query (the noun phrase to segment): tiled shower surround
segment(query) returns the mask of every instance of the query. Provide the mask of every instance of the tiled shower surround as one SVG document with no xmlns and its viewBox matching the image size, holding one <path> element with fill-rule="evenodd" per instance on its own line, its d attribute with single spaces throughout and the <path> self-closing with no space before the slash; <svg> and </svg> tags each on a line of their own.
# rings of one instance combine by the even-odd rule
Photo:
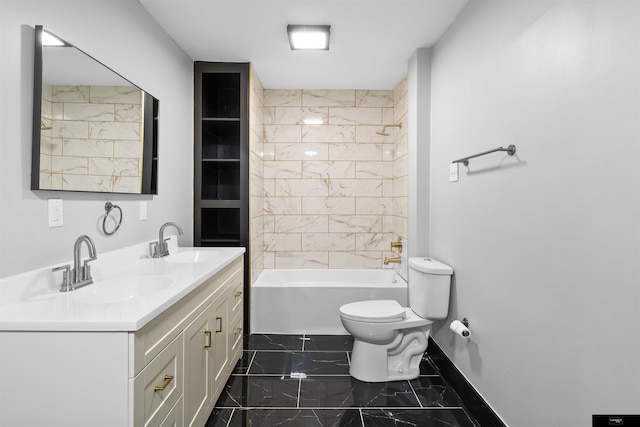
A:
<svg viewBox="0 0 640 427">
<path fill-rule="evenodd" d="M 263 176 L 264 166 L 263 162 L 264 150 L 264 127 L 263 123 L 264 113 L 264 89 L 252 66 L 250 70 L 249 107 L 249 122 L 250 126 L 249 133 L 249 172 L 250 176 L 249 185 L 249 210 L 250 222 L 249 226 L 250 250 L 249 255 L 251 257 L 250 270 L 251 283 L 262 273 L 264 262 L 264 183 Z"/>
<path fill-rule="evenodd" d="M 258 184 L 252 184 L 252 224 L 263 223 L 263 237 L 253 241 L 263 240 L 263 268 L 382 268 L 384 256 L 392 256 L 389 242 L 407 234 L 407 132 L 406 79 L 393 90 L 263 90 L 263 142 L 252 145 L 252 152 L 261 154 L 262 171 L 252 172 L 252 178 L 260 181 L 263 188 L 263 200 L 259 199 Z M 378 134 L 384 125 L 402 124 L 402 128 L 387 127 L 388 136 Z M 258 205 L 263 202 L 262 219 L 255 221 L 260 214 Z M 253 230 L 252 236 L 260 234 Z M 259 162 L 255 159 L 252 168 Z"/>
<path fill-rule="evenodd" d="M 59 86 L 43 85 L 42 112 L 42 122 L 48 129 L 41 130 L 40 189 L 131 193 L 141 193 L 142 134 L 142 90 L 132 86 Z"/>
</svg>

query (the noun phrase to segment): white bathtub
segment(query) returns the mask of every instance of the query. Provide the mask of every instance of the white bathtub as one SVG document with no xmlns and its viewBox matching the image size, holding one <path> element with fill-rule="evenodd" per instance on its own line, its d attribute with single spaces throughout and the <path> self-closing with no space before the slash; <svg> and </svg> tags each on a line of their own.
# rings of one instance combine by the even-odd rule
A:
<svg viewBox="0 0 640 427">
<path fill-rule="evenodd" d="M 338 307 L 346 303 L 364 300 L 387 299 L 396 299 L 402 306 L 407 306 L 407 283 L 392 270 L 380 269 L 272 269 L 263 271 L 251 288 L 250 301 L 250 320 L 252 333 L 299 334 L 320 334 L 343 335 L 348 334 L 341 324 Z"/>
</svg>

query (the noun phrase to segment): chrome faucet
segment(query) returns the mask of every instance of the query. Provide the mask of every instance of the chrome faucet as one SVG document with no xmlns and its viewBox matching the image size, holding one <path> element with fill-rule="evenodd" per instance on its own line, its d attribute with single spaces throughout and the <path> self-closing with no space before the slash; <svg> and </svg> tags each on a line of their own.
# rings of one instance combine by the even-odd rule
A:
<svg viewBox="0 0 640 427">
<path fill-rule="evenodd" d="M 97 259 L 97 255 L 95 245 L 91 238 L 85 235 L 81 235 L 76 241 L 74 245 L 74 264 L 71 270 L 69 264 L 54 268 L 52 271 L 56 271 L 63 270 L 63 280 L 60 288 L 60 292 L 68 292 L 93 283 L 88 263 Z M 88 246 L 89 257 L 82 261 L 81 258 L 81 250 L 83 242 Z"/>
<path fill-rule="evenodd" d="M 168 245 L 167 243 L 168 239 L 164 239 L 164 231 L 168 226 L 172 226 L 177 229 L 179 235 L 183 235 L 183 231 L 179 225 L 173 222 L 167 222 L 160 227 L 159 233 L 159 237 L 158 242 L 151 243 L 151 250 L 153 258 L 158 258 L 163 257 L 169 255 Z"/>
</svg>

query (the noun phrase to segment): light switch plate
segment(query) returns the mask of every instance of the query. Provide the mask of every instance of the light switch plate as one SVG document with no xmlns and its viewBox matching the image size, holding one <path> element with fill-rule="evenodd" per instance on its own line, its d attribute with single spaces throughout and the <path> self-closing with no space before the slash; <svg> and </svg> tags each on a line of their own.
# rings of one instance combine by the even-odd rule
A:
<svg viewBox="0 0 640 427">
<path fill-rule="evenodd" d="M 450 182 L 458 182 L 459 180 L 459 163 L 455 162 L 457 163 L 450 163 L 449 172 L 449 176 Z"/>
<path fill-rule="evenodd" d="M 48 225 L 50 228 L 59 227 L 63 226 L 63 199 L 48 199 Z"/>
<path fill-rule="evenodd" d="M 145 201 L 140 201 L 140 207 L 139 218 L 142 222 L 143 221 L 147 220 L 147 202 Z"/>
</svg>

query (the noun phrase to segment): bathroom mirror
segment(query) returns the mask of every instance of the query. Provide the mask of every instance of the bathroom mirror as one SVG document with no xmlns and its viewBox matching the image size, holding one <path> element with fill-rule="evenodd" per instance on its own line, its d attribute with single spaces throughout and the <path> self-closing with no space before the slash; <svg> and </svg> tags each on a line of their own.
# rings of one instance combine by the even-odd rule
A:
<svg viewBox="0 0 640 427">
<path fill-rule="evenodd" d="M 84 192 L 145 194 L 157 194 L 157 148 L 158 100 L 87 54 L 41 26 L 36 26 L 35 33 L 34 91 L 31 190 L 50 190 Z"/>
</svg>

